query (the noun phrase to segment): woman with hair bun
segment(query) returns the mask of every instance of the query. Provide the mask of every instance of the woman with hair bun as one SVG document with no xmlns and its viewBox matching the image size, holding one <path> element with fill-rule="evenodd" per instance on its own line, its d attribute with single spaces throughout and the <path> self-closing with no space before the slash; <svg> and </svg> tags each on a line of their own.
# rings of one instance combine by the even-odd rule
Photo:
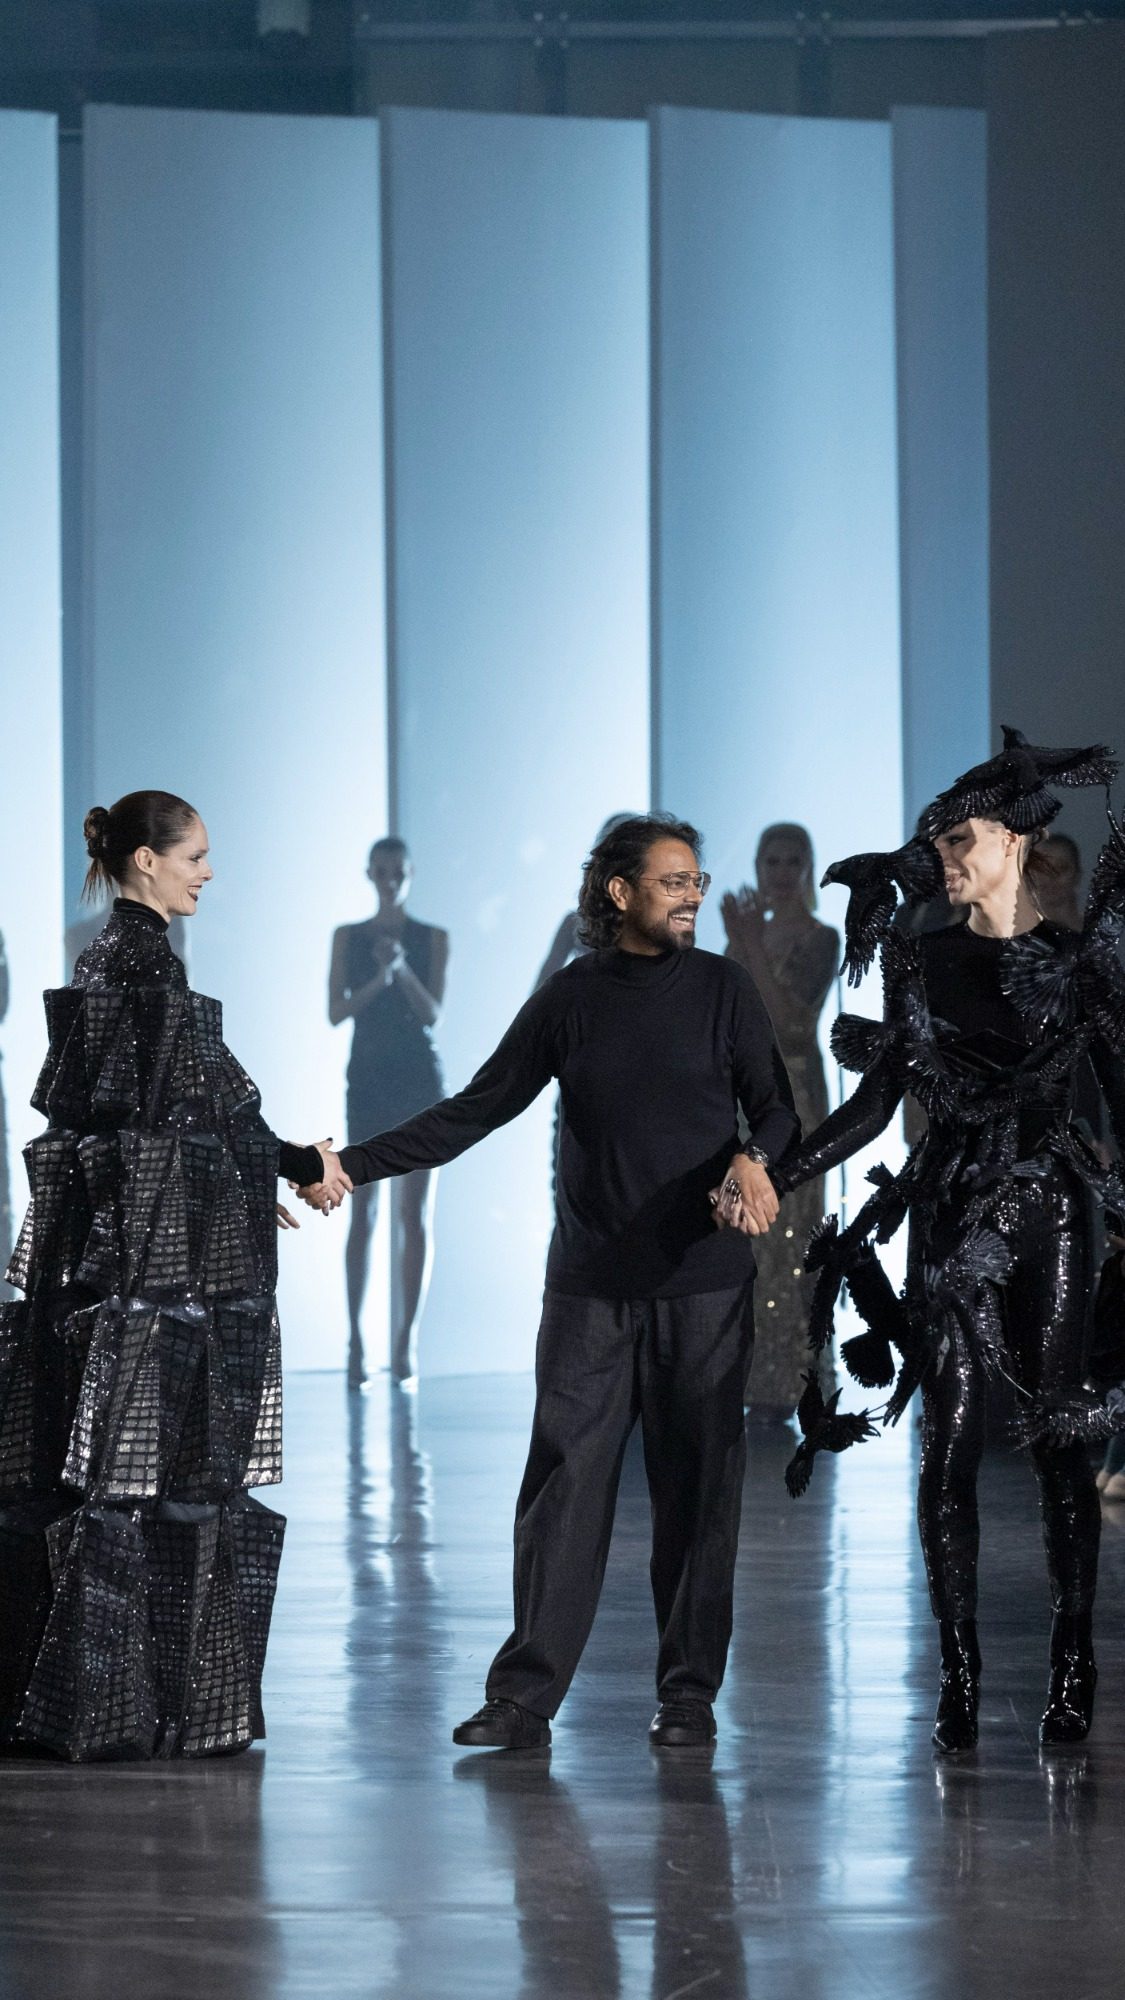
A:
<svg viewBox="0 0 1125 2000">
<path fill-rule="evenodd" d="M 206 828 L 188 802 L 164 791 L 138 791 L 86 815 L 87 896 L 118 889 L 107 924 L 80 956 L 70 986 L 45 994 L 50 1048 L 32 1100 L 49 1127 L 24 1149 L 32 1199 L 7 1275 L 25 1298 L 0 1307 L 0 1590 L 6 1613 L 0 1640 L 0 1742 L 36 1746 L 73 1761 L 231 1754 L 264 1733 L 259 1688 L 285 1521 L 248 1492 L 281 1479 L 280 1346 L 275 1304 L 276 1250 L 277 1177 L 327 1182 L 325 1199 L 341 1200 L 345 1183 L 326 1171 L 320 1149 L 279 1143 L 261 1116 L 258 1091 L 223 1042 L 220 1003 L 193 993 L 166 936 L 171 916 L 192 916 L 211 871 Z"/>
</svg>

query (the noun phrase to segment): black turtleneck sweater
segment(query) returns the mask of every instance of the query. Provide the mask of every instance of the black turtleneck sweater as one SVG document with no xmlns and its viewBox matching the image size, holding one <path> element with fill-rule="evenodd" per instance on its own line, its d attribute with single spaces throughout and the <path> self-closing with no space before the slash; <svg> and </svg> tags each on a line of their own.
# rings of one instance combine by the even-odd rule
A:
<svg viewBox="0 0 1125 2000">
<path fill-rule="evenodd" d="M 555 1228 L 547 1261 L 547 1288 L 576 1295 L 627 1298 L 673 1296 L 739 1286 L 754 1273 L 752 1238 L 714 1226 L 707 1198 L 739 1148 L 738 1111 L 745 1117 L 751 1143 L 775 1163 L 800 1133 L 792 1095 L 764 1005 L 749 974 L 731 961 L 697 949 L 646 957 L 614 949 L 591 953 L 554 975 L 525 1004 L 495 1050 L 465 1089 L 387 1133 L 341 1151 L 342 1165 L 355 1184 L 443 1165 L 524 1110 L 553 1078 L 559 1083 L 562 1115 Z"/>
</svg>

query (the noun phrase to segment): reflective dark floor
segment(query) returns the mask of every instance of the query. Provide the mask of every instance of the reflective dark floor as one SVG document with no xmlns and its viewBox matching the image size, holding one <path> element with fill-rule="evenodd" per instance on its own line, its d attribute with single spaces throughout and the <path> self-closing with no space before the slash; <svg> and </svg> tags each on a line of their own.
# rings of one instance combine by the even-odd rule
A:
<svg viewBox="0 0 1125 2000">
<path fill-rule="evenodd" d="M 744 1516 L 736 1638 L 714 1754 L 648 1752 L 653 1636 L 645 1570 L 647 1507 L 638 1462 L 629 1459 L 602 1614 L 549 1753 L 462 1754 L 449 1742 L 452 1723 L 477 1703 L 483 1670 L 509 1623 L 509 1527 L 530 1410 L 530 1382 L 516 1377 L 426 1382 L 417 1398 L 381 1386 L 348 1404 L 340 1376 L 295 1376 L 288 1382 L 286 1507 L 290 1525 L 267 1681 L 268 1748 L 233 1761 L 152 1769 L 0 1765 L 0 1995 L 3 2000 L 197 2000 L 363 1995 L 372 2000 L 682 2000 L 897 2000 L 1015 1994 L 1030 2000 L 1088 2000 L 1125 1991 L 1125 1509 L 1107 1516 L 1099 1629 L 1102 1677 L 1095 1733 L 1082 1751 L 1041 1758 L 1034 1736 L 1046 1678 L 1047 1607 L 1030 1469 L 997 1455 L 985 1465 L 985 1688 L 980 1752 L 943 1769 L 928 1746 L 937 1667 L 913 1525 L 909 1430 L 819 1467 L 811 1494 L 794 1505 L 780 1484 L 788 1439 L 755 1435 Z"/>
</svg>

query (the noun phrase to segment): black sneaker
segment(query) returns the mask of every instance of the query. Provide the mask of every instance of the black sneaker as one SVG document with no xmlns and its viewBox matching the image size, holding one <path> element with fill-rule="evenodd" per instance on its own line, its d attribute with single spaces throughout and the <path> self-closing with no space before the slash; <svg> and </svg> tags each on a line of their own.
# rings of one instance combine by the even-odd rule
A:
<svg viewBox="0 0 1125 2000">
<path fill-rule="evenodd" d="M 701 1699 L 672 1698 L 661 1702 L 649 1728 L 649 1742 L 654 1747 L 699 1747 L 709 1745 L 716 1737 L 716 1727 L 711 1704 Z"/>
<path fill-rule="evenodd" d="M 551 1729 L 548 1721 L 510 1700 L 488 1698 L 481 1708 L 454 1729 L 453 1741 L 460 1745 L 509 1749 L 523 1749 L 543 1747 L 551 1743 Z"/>
</svg>

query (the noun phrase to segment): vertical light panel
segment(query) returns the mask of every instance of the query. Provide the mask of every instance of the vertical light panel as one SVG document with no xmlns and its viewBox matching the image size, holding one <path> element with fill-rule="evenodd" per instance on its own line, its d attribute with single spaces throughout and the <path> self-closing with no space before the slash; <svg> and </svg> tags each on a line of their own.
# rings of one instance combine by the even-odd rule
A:
<svg viewBox="0 0 1125 2000">
<path fill-rule="evenodd" d="M 772 819 L 798 820 L 810 828 L 820 864 L 860 849 L 898 845 L 902 813 L 894 319 L 890 131 L 882 125 L 663 109 L 652 116 L 655 750 L 658 801 L 702 825 L 717 890 L 751 879 L 758 833 Z M 713 949 L 721 944 L 716 894 L 699 935 Z M 839 922 L 843 897 L 836 890 L 824 898 L 824 916 Z"/>
<path fill-rule="evenodd" d="M 960 771 L 989 756 L 989 538 L 986 116 L 974 110 L 897 108 L 892 118 L 897 328 L 903 702 L 904 813 L 908 832 L 922 807 Z"/>
<path fill-rule="evenodd" d="M 326 1024 L 326 976 L 332 927 L 369 913 L 365 852 L 386 816 L 380 301 L 377 131 L 373 121 L 94 109 L 86 125 L 86 637 L 93 787 L 102 804 L 137 786 L 163 786 L 189 797 L 207 819 L 216 874 L 190 930 L 193 985 L 223 1000 L 229 1042 L 261 1085 L 267 1117 L 287 1137 L 342 1136 L 346 1032 Z M 345 1342 L 342 1221 L 307 1216 L 301 1233 L 282 1242 L 282 1305 L 288 1365 L 341 1366 Z"/>
<path fill-rule="evenodd" d="M 42 1123 L 27 1103 L 46 1047 L 41 991 L 60 979 L 62 960 L 61 750 L 57 224 L 57 125 L 53 116 L 0 112 L 0 541 L 0 851 L 4 858 L 0 924 L 3 947 L 0 992 L 0 1271 L 9 1248 L 10 1208 L 18 1215 L 26 1202 L 26 1183 L 18 1150 Z"/>
<path fill-rule="evenodd" d="M 416 856 L 416 914 L 449 928 L 453 945 L 442 1042 L 450 1088 L 461 1087 L 526 997 L 559 920 L 574 903 L 581 861 L 604 815 L 648 804 L 647 342 L 645 141 L 642 128 L 623 123 L 394 111 L 383 115 L 394 779 L 398 826 Z M 421 1339 L 422 1368 L 444 1372 L 530 1366 L 550 1214 L 550 1105 L 546 1102 L 445 1171 L 437 1197 L 435 1281 Z"/>
</svg>

